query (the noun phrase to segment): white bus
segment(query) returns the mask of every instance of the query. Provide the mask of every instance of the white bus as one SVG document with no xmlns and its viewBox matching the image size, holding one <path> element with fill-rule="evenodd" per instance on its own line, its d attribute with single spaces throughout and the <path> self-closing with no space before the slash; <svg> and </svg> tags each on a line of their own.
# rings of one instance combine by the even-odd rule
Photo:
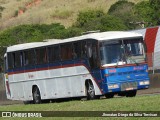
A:
<svg viewBox="0 0 160 120">
<path fill-rule="evenodd" d="M 92 33 L 76 37 L 66 39 L 62 40 L 51 40 L 47 42 L 38 42 L 21 44 L 15 45 L 8 47 L 6 52 L 4 56 L 5 60 L 5 80 L 6 92 L 7 98 L 13 100 L 32 101 L 35 103 L 40 103 L 44 100 L 53 99 L 75 97 L 85 97 L 85 96 L 89 99 L 93 99 L 98 98 L 102 95 L 111 98 L 116 94 L 122 95 L 126 95 L 127 97 L 131 97 L 135 96 L 138 89 L 145 89 L 149 87 L 149 80 L 145 52 L 145 48 L 143 43 L 143 39 L 142 35 L 137 33 L 127 32 L 113 31 L 115 32 L 110 32 Z"/>
</svg>

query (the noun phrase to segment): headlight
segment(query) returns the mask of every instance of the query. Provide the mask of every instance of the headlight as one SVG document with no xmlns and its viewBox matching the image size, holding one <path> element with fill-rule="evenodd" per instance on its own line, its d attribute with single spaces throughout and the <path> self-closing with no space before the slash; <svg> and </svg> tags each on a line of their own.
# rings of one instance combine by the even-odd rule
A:
<svg viewBox="0 0 160 120">
<path fill-rule="evenodd" d="M 139 85 L 149 85 L 149 81 L 141 81 L 140 80 Z"/>
<path fill-rule="evenodd" d="M 108 85 L 108 89 L 112 89 L 119 88 L 119 85 L 117 84 L 110 84 L 112 85 Z"/>
</svg>

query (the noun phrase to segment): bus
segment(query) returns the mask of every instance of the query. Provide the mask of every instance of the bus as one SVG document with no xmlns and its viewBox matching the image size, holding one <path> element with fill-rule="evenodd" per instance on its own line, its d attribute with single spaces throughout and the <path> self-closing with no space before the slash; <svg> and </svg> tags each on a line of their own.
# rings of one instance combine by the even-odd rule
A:
<svg viewBox="0 0 160 120">
<path fill-rule="evenodd" d="M 15 45 L 8 47 L 4 56 L 5 62 L 5 82 L 6 92 L 7 98 L 11 100 L 32 101 L 36 104 L 40 103 L 44 100 L 57 99 L 62 98 L 81 97 L 85 97 L 89 100 L 100 98 L 100 96 L 105 96 L 108 98 L 113 98 L 116 93 L 121 96 L 132 97 L 136 96 L 137 90 L 141 89 L 145 89 L 149 88 L 149 84 L 148 67 L 146 60 L 146 48 L 143 39 L 142 35 L 137 33 L 132 32 L 116 31 L 111 32 L 105 32 L 91 33 L 71 38 L 60 40 L 50 40 L 43 42 L 39 42 L 27 43 Z"/>
</svg>

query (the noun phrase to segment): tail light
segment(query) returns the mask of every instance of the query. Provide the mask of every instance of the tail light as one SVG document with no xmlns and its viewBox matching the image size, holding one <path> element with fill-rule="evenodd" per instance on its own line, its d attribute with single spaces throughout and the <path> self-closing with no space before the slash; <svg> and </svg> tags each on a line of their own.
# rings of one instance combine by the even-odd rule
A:
<svg viewBox="0 0 160 120">
<path fill-rule="evenodd" d="M 7 80 L 6 83 L 7 91 L 9 94 L 10 96 L 10 92 L 9 83 Z"/>
</svg>

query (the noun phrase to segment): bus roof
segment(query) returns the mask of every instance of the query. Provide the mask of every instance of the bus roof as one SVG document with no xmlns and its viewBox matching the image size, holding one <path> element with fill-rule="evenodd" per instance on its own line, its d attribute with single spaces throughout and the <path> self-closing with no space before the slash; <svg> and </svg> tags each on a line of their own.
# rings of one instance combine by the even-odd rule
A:
<svg viewBox="0 0 160 120">
<path fill-rule="evenodd" d="M 108 40 L 108 41 L 113 39 L 126 38 L 138 37 L 142 37 L 142 35 L 138 33 L 132 32 L 116 31 L 111 31 L 109 32 L 104 32 L 92 33 L 76 37 L 69 38 L 65 39 L 62 40 L 62 39 L 57 40 L 53 39 L 47 40 L 47 42 L 37 42 L 27 43 L 14 45 L 7 48 L 7 52 L 10 52 L 22 50 L 34 48 L 45 46 L 56 44 L 69 42 L 81 40 L 88 39 L 95 39 L 99 41 Z"/>
</svg>

